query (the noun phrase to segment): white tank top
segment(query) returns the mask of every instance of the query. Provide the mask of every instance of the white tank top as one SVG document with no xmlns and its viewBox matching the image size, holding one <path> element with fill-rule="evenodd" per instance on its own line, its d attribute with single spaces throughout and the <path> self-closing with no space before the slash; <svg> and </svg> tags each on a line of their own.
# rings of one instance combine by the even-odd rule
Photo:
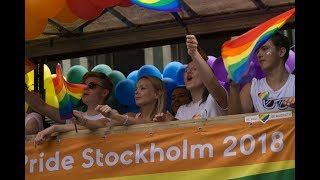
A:
<svg viewBox="0 0 320 180">
<path fill-rule="evenodd" d="M 107 117 L 104 116 L 100 113 L 96 115 L 90 116 L 86 114 L 88 113 L 84 112 L 83 115 L 83 117 L 87 119 L 88 120 L 94 120 L 92 121 L 105 118 Z M 72 123 L 72 117 L 71 119 L 67 119 L 66 122 L 66 124 L 68 124 Z M 110 118 L 106 118 L 110 121 L 112 120 Z"/>
<path fill-rule="evenodd" d="M 263 79 L 258 80 L 255 78 L 252 79 L 251 90 L 251 96 L 254 108 L 254 112 L 264 112 L 278 110 L 287 110 L 294 109 L 287 106 L 285 106 L 281 103 L 288 97 L 295 96 L 295 75 L 291 74 L 290 73 L 288 79 L 286 82 L 283 87 L 276 91 L 273 91 L 269 86 L 266 81 L 266 78 L 261 78 Z"/>
</svg>

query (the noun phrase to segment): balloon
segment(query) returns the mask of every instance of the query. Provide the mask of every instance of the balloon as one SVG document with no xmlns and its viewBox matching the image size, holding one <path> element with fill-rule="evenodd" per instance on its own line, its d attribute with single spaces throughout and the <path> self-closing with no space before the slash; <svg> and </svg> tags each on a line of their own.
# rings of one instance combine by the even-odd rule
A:
<svg viewBox="0 0 320 180">
<path fill-rule="evenodd" d="M 285 67 L 288 72 L 291 73 L 295 70 L 295 52 L 291 50 L 290 49 L 288 58 L 285 64 Z"/>
<path fill-rule="evenodd" d="M 111 7 L 118 5 L 122 0 L 89 0 L 92 4 L 98 7 L 104 8 Z"/>
<path fill-rule="evenodd" d="M 45 102 L 50 105 L 54 107 L 59 108 L 59 103 L 55 93 L 54 83 L 53 85 L 52 77 L 53 78 L 57 75 L 53 74 L 55 75 L 50 75 L 52 76 L 45 78 L 47 79 L 44 79 L 45 96 Z"/>
<path fill-rule="evenodd" d="M 166 87 L 166 110 L 170 110 L 171 106 L 171 94 L 173 90 L 177 85 L 177 83 L 171 78 L 164 77 L 162 80 L 164 83 Z"/>
<path fill-rule="evenodd" d="M 130 73 L 129 74 L 127 77 L 127 79 L 129 79 L 133 80 L 136 84 L 138 80 L 138 70 L 135 70 Z"/>
<path fill-rule="evenodd" d="M 108 76 L 112 71 L 112 70 L 108 65 L 104 64 L 98 64 L 100 65 L 96 65 L 91 71 L 92 72 L 101 72 Z"/>
<path fill-rule="evenodd" d="M 80 65 L 75 65 L 71 67 L 67 73 L 67 81 L 71 83 L 79 84 L 83 83 L 82 80 L 83 76 L 89 71 L 86 68 Z"/>
<path fill-rule="evenodd" d="M 70 9 L 66 3 L 65 5 L 61 11 L 55 16 L 52 18 L 60 22 L 65 23 L 72 23 L 79 19 L 79 17 L 78 17 L 72 13 Z"/>
<path fill-rule="evenodd" d="M 103 10 L 105 8 L 96 6 L 89 0 L 66 0 L 68 6 L 73 14 L 82 19 L 87 20 L 91 20 L 99 16 Z"/>
<path fill-rule="evenodd" d="M 151 65 L 143 65 L 138 71 L 138 81 L 142 76 L 147 75 L 154 76 L 160 78 L 158 79 L 162 79 L 162 75 L 161 73 L 155 66 Z"/>
<path fill-rule="evenodd" d="M 33 70 L 31 71 L 26 74 L 25 75 L 25 83 L 27 84 L 29 92 L 30 91 L 34 89 L 34 70 Z M 27 79 L 26 77 L 27 75 Z"/>
<path fill-rule="evenodd" d="M 115 88 L 119 81 L 120 82 L 122 80 L 126 79 L 122 72 L 115 70 L 113 70 L 108 76 L 112 82 L 114 86 L 114 90 L 115 89 Z M 115 95 L 115 91 L 113 91 L 113 93 L 111 94 Z"/>
<path fill-rule="evenodd" d="M 25 39 L 27 40 L 31 40 L 36 38 L 42 34 L 45 29 L 47 25 L 48 21 L 47 19 L 40 19 L 36 18 L 33 16 L 26 10 L 25 15 Z"/>
<path fill-rule="evenodd" d="M 182 64 L 180 62 L 174 61 L 169 63 L 164 67 L 163 74 L 163 78 L 170 78 L 174 80 L 175 82 L 177 79 L 177 72 L 181 65 L 182 67 Z"/>
<path fill-rule="evenodd" d="M 34 70 L 33 70 L 29 72 L 28 72 L 25 77 L 25 81 L 27 85 L 29 90 L 34 90 Z M 51 72 L 49 68 L 45 63 L 43 66 L 44 67 L 43 74 L 44 77 L 42 78 L 45 79 L 51 76 Z"/>
<path fill-rule="evenodd" d="M 119 103 L 123 105 L 128 105 L 135 104 L 134 94 L 135 92 L 135 83 L 133 80 L 129 79 L 125 79 L 120 81 L 119 81 L 115 88 L 115 96 Z"/>
<path fill-rule="evenodd" d="M 118 6 L 123 7 L 129 7 L 133 5 L 134 4 L 130 1 L 132 0 L 122 0 L 118 5 Z"/>
<path fill-rule="evenodd" d="M 63 8 L 65 5 L 65 0 L 25 0 L 26 11 L 28 9 L 33 16 L 38 18 L 43 19 L 51 18 L 58 14 Z"/>
<path fill-rule="evenodd" d="M 27 103 L 25 101 L 25 113 L 27 111 L 28 107 L 29 107 Z"/>
<path fill-rule="evenodd" d="M 213 56 L 207 56 L 208 58 L 207 63 L 212 70 L 213 68 L 213 64 L 214 62 L 217 58 Z"/>
<path fill-rule="evenodd" d="M 185 85 L 184 78 L 184 73 L 187 66 L 186 64 L 182 65 L 181 65 L 177 71 L 176 79 L 177 85 Z"/>
<path fill-rule="evenodd" d="M 219 80 L 223 82 L 227 82 L 227 76 L 228 74 L 225 68 L 222 57 L 221 56 L 217 58 L 216 59 L 213 63 L 212 65 L 212 69 L 214 74 L 217 78 Z"/>
<path fill-rule="evenodd" d="M 25 75 L 25 83 L 28 87 L 29 81 L 29 77 L 26 73 Z"/>
</svg>

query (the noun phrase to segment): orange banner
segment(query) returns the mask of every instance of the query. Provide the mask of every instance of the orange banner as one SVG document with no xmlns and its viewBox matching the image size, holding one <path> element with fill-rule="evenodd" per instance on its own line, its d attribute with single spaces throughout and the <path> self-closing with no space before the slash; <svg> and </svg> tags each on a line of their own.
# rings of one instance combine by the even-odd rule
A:
<svg viewBox="0 0 320 180">
<path fill-rule="evenodd" d="M 294 160 L 295 154 L 294 144 L 295 136 L 295 124 L 294 117 L 290 117 L 274 120 L 270 120 L 264 123 L 260 122 L 256 122 L 251 125 L 245 122 L 206 125 L 201 127 L 197 126 L 174 128 L 154 131 L 152 135 L 148 130 L 144 132 L 121 133 L 108 135 L 105 139 L 99 136 L 89 136 L 63 139 L 58 142 L 53 140 L 46 143 L 35 148 L 32 142 L 26 143 L 25 148 L 25 171 L 27 179 L 92 179 L 116 177 L 130 177 L 140 175 L 160 175 L 166 173 L 223 168 L 223 169 L 256 165 L 262 163 L 288 162 Z M 279 171 L 284 167 L 277 166 Z M 222 174 L 230 173 L 230 170 L 223 173 Z M 243 174 L 248 172 L 242 170 Z"/>
</svg>

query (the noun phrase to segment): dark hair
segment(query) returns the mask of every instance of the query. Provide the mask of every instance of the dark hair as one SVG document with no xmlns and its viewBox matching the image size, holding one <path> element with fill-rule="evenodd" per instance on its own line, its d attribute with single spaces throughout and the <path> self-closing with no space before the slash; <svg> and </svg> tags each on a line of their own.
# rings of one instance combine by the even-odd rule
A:
<svg viewBox="0 0 320 180">
<path fill-rule="evenodd" d="M 87 72 L 83 77 L 83 84 L 87 78 L 91 77 L 95 77 L 101 79 L 101 82 L 103 86 L 104 87 L 109 90 L 109 93 L 105 100 L 107 100 L 111 95 L 113 91 L 113 86 L 114 86 L 112 82 L 109 77 L 105 74 L 100 72 Z"/>
<path fill-rule="evenodd" d="M 285 63 L 289 56 L 290 47 L 290 43 L 289 38 L 279 32 L 276 32 L 271 38 L 271 40 L 275 46 L 278 50 L 282 47 L 284 47 L 286 50 L 286 52 L 284 56 L 284 63 Z"/>
<path fill-rule="evenodd" d="M 188 96 L 190 101 L 192 101 L 192 97 L 190 92 L 186 87 L 185 85 L 180 85 L 176 86 L 175 88 L 173 88 L 172 92 L 176 89 L 180 89 L 178 88 L 186 90 L 187 94 L 187 96 Z"/>
<path fill-rule="evenodd" d="M 105 99 L 104 102 L 106 102 L 108 98 L 112 95 L 113 89 L 113 84 L 109 77 L 105 74 L 100 72 L 88 72 L 83 76 L 82 80 L 83 84 L 87 78 L 91 77 L 95 77 L 101 79 L 102 86 L 109 90 L 109 93 Z M 81 112 L 87 111 L 87 105 L 82 102 L 82 97 L 78 102 L 76 108 L 78 109 L 76 110 L 83 111 Z"/>
<path fill-rule="evenodd" d="M 202 99 L 199 105 L 199 106 L 206 101 L 209 94 L 209 92 L 207 88 L 205 87 L 203 92 L 202 95 Z"/>
</svg>

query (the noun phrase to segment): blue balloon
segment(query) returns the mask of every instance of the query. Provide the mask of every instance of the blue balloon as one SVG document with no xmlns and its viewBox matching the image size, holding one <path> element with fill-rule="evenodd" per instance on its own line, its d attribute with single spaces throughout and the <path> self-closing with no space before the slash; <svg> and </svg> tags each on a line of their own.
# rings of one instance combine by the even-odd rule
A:
<svg viewBox="0 0 320 180">
<path fill-rule="evenodd" d="M 135 70 L 130 73 L 129 74 L 127 77 L 127 79 L 131 79 L 132 80 L 136 83 L 138 80 L 138 70 Z"/>
<path fill-rule="evenodd" d="M 143 65 L 138 71 L 138 81 L 142 76 L 147 75 L 154 76 L 160 79 L 162 79 L 162 76 L 160 71 L 159 70 L 159 69 L 152 65 Z"/>
<path fill-rule="evenodd" d="M 177 72 L 181 65 L 182 67 L 182 64 L 181 63 L 177 61 L 174 61 L 169 63 L 164 67 L 163 74 L 163 78 L 167 78 L 165 77 L 173 79 L 175 82 L 177 79 Z"/>
<path fill-rule="evenodd" d="M 177 85 L 177 84 L 173 79 L 169 78 L 165 78 L 167 77 L 163 78 L 162 80 L 164 83 L 166 87 L 166 110 L 168 110 L 169 111 L 171 107 L 171 95 L 173 90 Z"/>
<path fill-rule="evenodd" d="M 128 105 L 135 104 L 134 94 L 135 92 L 135 83 L 133 80 L 129 79 L 125 79 L 118 82 L 115 88 L 115 96 L 119 103 L 123 105 Z"/>
<path fill-rule="evenodd" d="M 187 66 L 186 64 L 182 64 L 184 65 L 180 66 L 176 74 L 176 79 L 177 85 L 185 85 L 184 78 L 184 76 L 185 70 Z"/>
</svg>

